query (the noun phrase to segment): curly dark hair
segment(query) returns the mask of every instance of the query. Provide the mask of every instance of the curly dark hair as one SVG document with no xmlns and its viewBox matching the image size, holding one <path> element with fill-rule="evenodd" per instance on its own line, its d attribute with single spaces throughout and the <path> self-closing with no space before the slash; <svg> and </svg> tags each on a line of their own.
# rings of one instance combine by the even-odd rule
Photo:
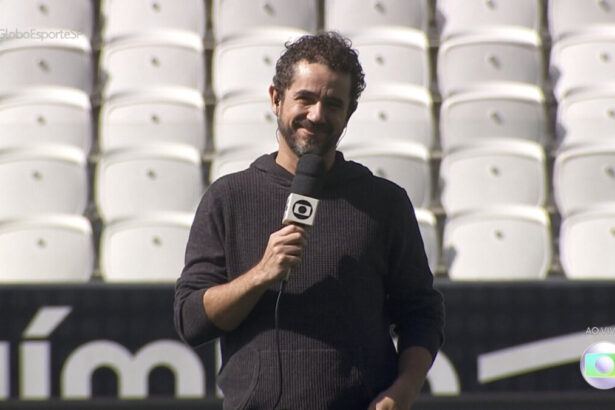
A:
<svg viewBox="0 0 615 410">
<path fill-rule="evenodd" d="M 285 43 L 286 50 L 278 60 L 276 64 L 276 72 L 273 78 L 273 84 L 277 93 L 283 98 L 285 90 L 289 88 L 292 82 L 296 63 L 303 60 L 309 63 L 318 63 L 323 64 L 333 71 L 350 74 L 351 83 L 349 115 L 356 109 L 360 95 L 365 88 L 364 73 L 356 51 L 352 49 L 350 40 L 333 31 L 329 31 L 311 35 L 305 35 L 293 42 Z"/>
</svg>

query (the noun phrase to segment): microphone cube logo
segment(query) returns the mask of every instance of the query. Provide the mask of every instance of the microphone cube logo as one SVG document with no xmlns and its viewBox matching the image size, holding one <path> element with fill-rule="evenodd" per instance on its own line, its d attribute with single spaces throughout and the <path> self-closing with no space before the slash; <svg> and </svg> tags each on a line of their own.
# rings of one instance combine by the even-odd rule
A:
<svg viewBox="0 0 615 410">
<path fill-rule="evenodd" d="M 304 200 L 299 200 L 294 203 L 292 211 L 294 216 L 300 220 L 305 220 L 309 218 L 312 214 L 313 210 L 312 205 L 308 201 Z"/>
<path fill-rule="evenodd" d="M 587 383 L 596 388 L 601 389 L 610 389 L 615 387 L 615 345 L 607 342 L 601 342 L 589 346 L 585 351 L 581 359 L 581 372 Z"/>
</svg>

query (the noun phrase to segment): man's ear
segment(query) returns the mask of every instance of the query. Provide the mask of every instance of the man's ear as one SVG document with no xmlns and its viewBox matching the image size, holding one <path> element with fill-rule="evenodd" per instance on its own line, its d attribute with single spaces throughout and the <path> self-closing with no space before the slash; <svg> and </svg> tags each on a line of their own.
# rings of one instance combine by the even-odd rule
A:
<svg viewBox="0 0 615 410">
<path fill-rule="evenodd" d="M 277 117 L 279 115 L 280 97 L 279 93 L 277 91 L 273 85 L 270 85 L 269 90 L 271 105 L 272 110 Z"/>
</svg>

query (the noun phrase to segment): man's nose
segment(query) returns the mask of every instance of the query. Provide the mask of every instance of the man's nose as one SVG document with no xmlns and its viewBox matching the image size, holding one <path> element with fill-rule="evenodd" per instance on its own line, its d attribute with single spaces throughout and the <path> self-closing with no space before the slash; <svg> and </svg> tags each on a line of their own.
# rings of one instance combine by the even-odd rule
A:
<svg viewBox="0 0 615 410">
<path fill-rule="evenodd" d="M 324 111 L 323 106 L 321 102 L 317 102 L 310 107 L 308 112 L 307 119 L 314 123 L 320 123 L 324 121 L 325 114 Z"/>
</svg>

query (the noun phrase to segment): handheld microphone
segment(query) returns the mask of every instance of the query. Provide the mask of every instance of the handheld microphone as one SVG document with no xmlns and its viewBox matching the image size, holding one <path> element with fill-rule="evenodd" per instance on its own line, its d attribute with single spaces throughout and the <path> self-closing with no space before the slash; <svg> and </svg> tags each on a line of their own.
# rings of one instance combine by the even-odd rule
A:
<svg viewBox="0 0 615 410">
<path fill-rule="evenodd" d="M 299 159 L 296 169 L 296 173 L 291 185 L 290 193 L 287 199 L 286 205 L 282 221 L 283 225 L 292 224 L 296 224 L 304 226 L 313 226 L 316 213 L 324 182 L 324 176 L 326 171 L 324 161 L 320 156 L 313 154 L 304 154 Z M 287 282 L 290 274 L 290 270 L 282 281 Z"/>
<path fill-rule="evenodd" d="M 307 226 L 313 226 L 317 208 L 323 185 L 323 179 L 325 172 L 325 166 L 322 157 L 314 154 L 304 154 L 299 159 L 296 169 L 295 177 L 292 182 L 283 217 L 282 222 L 285 225 L 292 223 Z"/>
</svg>

